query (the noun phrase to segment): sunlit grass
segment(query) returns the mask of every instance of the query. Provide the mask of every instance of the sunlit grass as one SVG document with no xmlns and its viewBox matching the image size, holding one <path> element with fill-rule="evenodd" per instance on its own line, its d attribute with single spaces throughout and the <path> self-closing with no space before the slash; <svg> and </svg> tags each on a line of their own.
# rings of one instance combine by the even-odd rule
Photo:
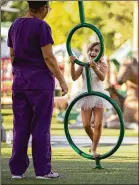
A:
<svg viewBox="0 0 139 185">
<path fill-rule="evenodd" d="M 61 136 L 65 135 L 64 130 L 64 123 L 60 123 L 56 121 L 56 117 L 54 115 L 52 119 L 51 130 L 51 134 L 54 135 Z M 7 115 L 6 112 L 2 111 L 3 115 L 4 122 L 3 123 L 4 128 L 8 131 L 8 130 L 12 130 L 13 126 L 13 115 Z M 110 129 L 104 128 L 102 134 L 102 136 L 119 136 L 119 129 Z M 70 131 L 72 136 L 76 136 L 77 134 L 78 132 L 79 134 L 77 135 L 83 136 L 87 135 L 86 134 L 85 131 L 81 128 L 71 128 L 69 129 Z M 136 130 L 127 130 L 126 128 L 125 132 L 125 136 L 130 137 L 128 136 L 133 137 L 137 137 L 138 135 L 138 131 Z"/>
<path fill-rule="evenodd" d="M 27 178 L 22 180 L 13 180 L 11 181 L 10 177 L 10 173 L 8 165 L 8 161 L 11 154 L 11 148 L 6 144 L 2 143 L 2 184 L 7 184 L 5 185 L 12 184 L 138 184 L 138 149 L 137 145 L 127 146 L 123 146 L 119 148 L 117 152 L 110 157 L 101 161 L 101 166 L 102 164 L 103 169 L 99 170 L 100 169 L 95 169 L 95 161 L 89 160 L 83 158 L 77 154 L 69 147 L 64 148 L 64 147 L 53 148 L 52 151 L 53 156 L 52 159 L 52 164 L 54 171 L 58 171 L 62 177 L 59 179 L 46 181 L 40 180 L 36 180 L 32 163 L 32 159 L 30 158 L 31 163 L 29 168 L 27 171 Z M 101 151 L 105 152 L 107 150 L 111 147 L 101 147 Z M 28 149 L 29 157 L 31 157 L 31 148 Z"/>
<path fill-rule="evenodd" d="M 27 178 L 22 180 L 11 180 L 10 175 L 10 171 L 8 165 L 8 161 L 11 155 L 12 149 L 12 144 L 1 143 L 1 153 L 2 161 L 1 165 L 2 169 L 2 184 L 7 184 L 5 185 L 12 184 L 137 184 L 138 180 L 138 145 L 132 145 L 126 146 L 122 145 L 113 155 L 108 158 L 101 160 L 101 164 L 104 169 L 98 170 L 100 169 L 95 169 L 95 161 L 85 159 L 78 155 L 70 146 L 64 147 L 52 147 L 52 164 L 54 171 L 58 171 L 62 178 L 51 180 L 45 180 L 47 181 L 40 180 L 36 180 L 35 177 L 32 161 L 32 152 L 30 146 L 28 150 L 28 154 L 30 159 L 30 166 L 26 174 Z M 64 129 L 64 124 L 56 122 L 56 118 L 54 115 L 52 119 L 51 131 L 51 135 L 56 136 L 65 136 Z M 3 124 L 6 130 L 11 130 L 13 126 L 12 123 L 13 116 L 11 110 L 5 111 L 7 110 L 2 110 L 4 120 Z M 119 136 L 119 130 L 113 129 L 103 129 L 103 136 Z M 82 136 L 86 135 L 85 131 L 80 128 L 70 128 L 71 135 L 74 136 L 78 135 Z M 112 149 L 112 146 L 106 145 L 107 146 L 101 145 L 98 147 L 98 151 L 100 154 L 104 154 L 108 152 Z M 129 130 L 125 130 L 125 136 L 131 136 L 133 137 L 138 135 L 137 131 Z M 88 153 L 89 147 L 82 147 L 81 150 Z"/>
</svg>

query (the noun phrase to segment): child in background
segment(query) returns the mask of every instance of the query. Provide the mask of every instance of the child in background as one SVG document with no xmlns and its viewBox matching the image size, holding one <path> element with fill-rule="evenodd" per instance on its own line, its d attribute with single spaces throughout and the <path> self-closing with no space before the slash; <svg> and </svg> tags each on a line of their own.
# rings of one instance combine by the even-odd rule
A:
<svg viewBox="0 0 139 185">
<path fill-rule="evenodd" d="M 110 109 L 111 108 L 111 104 L 106 100 L 105 99 L 98 96 L 86 96 L 88 97 L 84 97 L 77 102 L 74 107 L 77 108 L 81 108 L 81 115 L 84 129 L 92 141 L 91 152 L 95 158 L 99 156 L 97 152 L 97 148 L 100 138 L 102 130 L 103 120 L 104 108 Z M 100 49 L 100 43 L 98 42 L 94 42 L 88 47 L 87 52 L 89 60 L 91 75 L 91 86 L 93 91 L 98 91 L 105 94 L 109 96 L 109 95 L 108 91 L 104 90 L 104 84 L 103 82 L 105 79 L 108 69 L 107 63 L 104 62 L 103 57 L 96 63 L 92 61 L 98 56 Z M 71 68 L 71 76 L 74 81 L 77 80 L 82 74 L 83 80 L 83 84 L 82 91 L 79 93 L 87 92 L 87 86 L 86 81 L 85 70 L 84 66 L 79 66 L 77 70 L 75 68 L 75 63 L 76 57 L 74 56 L 70 56 Z M 94 130 L 91 126 L 92 116 L 94 120 Z"/>
</svg>

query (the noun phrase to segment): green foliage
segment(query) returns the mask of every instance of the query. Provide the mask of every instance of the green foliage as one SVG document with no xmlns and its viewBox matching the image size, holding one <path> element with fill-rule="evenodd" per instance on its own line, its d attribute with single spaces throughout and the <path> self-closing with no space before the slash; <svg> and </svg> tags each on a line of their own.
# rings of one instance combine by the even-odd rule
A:
<svg viewBox="0 0 139 185">
<path fill-rule="evenodd" d="M 93 24 L 98 27 L 101 31 L 104 37 L 105 45 L 107 49 L 105 54 L 111 54 L 115 50 L 128 39 L 132 39 L 133 31 L 133 3 L 135 2 L 129 1 L 130 2 L 122 1 L 84 1 L 84 9 L 86 22 Z M 79 13 L 78 8 L 78 1 L 52 1 L 50 4 L 52 10 L 45 20 L 51 25 L 52 29 L 53 37 L 56 44 L 60 44 L 65 43 L 68 34 L 71 29 L 76 25 L 80 23 Z M 86 28 L 84 29 L 80 29 L 72 39 L 72 43 L 74 43 L 74 47 L 81 49 L 85 43 L 89 41 L 91 36 L 96 34 Z M 16 17 L 21 16 L 27 12 L 27 3 L 24 1 L 14 1 L 12 7 L 21 9 L 20 13 L 12 13 L 2 12 L 2 21 L 13 21 Z"/>
<path fill-rule="evenodd" d="M 104 37 L 105 44 L 107 49 L 105 53 L 110 54 L 115 50 L 128 39 L 132 39 L 133 31 L 133 2 L 117 2 L 119 1 L 112 2 L 106 1 L 108 2 L 94 1 L 96 2 L 90 1 L 84 1 L 84 10 L 85 14 L 86 22 L 93 24 L 98 27 L 101 31 Z M 63 43 L 66 39 L 69 31 L 76 25 L 80 23 L 79 13 L 78 9 L 78 5 L 77 1 L 59 2 L 53 2 L 51 3 L 52 9 L 52 11 L 50 15 L 46 18 L 46 21 L 52 26 L 54 41 L 55 39 L 55 44 Z M 74 43 L 74 46 L 80 49 L 82 48 L 82 44 L 88 40 L 89 40 L 93 33 L 89 29 L 85 28 L 86 29 L 80 29 L 78 32 L 77 36 L 72 38 L 72 43 Z M 119 35 L 120 39 L 115 37 L 117 37 L 117 35 Z"/>
<path fill-rule="evenodd" d="M 14 8 L 16 8 L 20 10 L 20 12 L 18 13 L 4 12 L 2 10 L 1 14 L 1 18 L 2 22 L 8 21 L 12 22 L 18 17 L 22 16 L 27 12 L 28 8 L 27 2 L 25 1 L 14 1 L 11 7 Z"/>
</svg>

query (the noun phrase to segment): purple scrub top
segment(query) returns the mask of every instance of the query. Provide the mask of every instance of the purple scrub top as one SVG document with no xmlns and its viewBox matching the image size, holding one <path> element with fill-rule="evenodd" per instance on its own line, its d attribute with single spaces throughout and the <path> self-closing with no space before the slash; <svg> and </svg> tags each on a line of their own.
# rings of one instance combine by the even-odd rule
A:
<svg viewBox="0 0 139 185">
<path fill-rule="evenodd" d="M 45 62 L 42 54 L 41 47 L 43 47 L 49 44 L 53 44 L 54 42 L 51 33 L 51 28 L 45 21 L 35 18 L 21 18 L 23 17 L 16 19 L 12 24 L 9 30 L 8 37 L 8 46 L 12 48 L 13 48 L 15 54 L 14 61 L 12 65 L 13 69 L 13 82 L 12 89 L 43 89 L 54 90 L 55 85 L 54 82 L 54 77 L 53 75 L 47 66 Z"/>
</svg>

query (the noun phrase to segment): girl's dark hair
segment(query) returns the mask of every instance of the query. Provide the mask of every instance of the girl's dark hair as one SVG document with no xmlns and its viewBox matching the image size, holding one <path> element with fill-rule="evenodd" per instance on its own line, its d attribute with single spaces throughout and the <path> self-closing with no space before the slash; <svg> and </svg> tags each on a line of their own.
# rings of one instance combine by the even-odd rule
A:
<svg viewBox="0 0 139 185">
<path fill-rule="evenodd" d="M 97 45 L 100 45 L 100 42 L 93 42 L 95 43 L 91 43 L 88 48 L 87 50 L 87 54 L 90 50 L 93 50 L 91 49 Z"/>
<path fill-rule="evenodd" d="M 27 1 L 29 5 L 29 8 L 35 11 L 36 12 L 42 7 L 48 5 L 49 7 L 49 1 Z"/>
</svg>

